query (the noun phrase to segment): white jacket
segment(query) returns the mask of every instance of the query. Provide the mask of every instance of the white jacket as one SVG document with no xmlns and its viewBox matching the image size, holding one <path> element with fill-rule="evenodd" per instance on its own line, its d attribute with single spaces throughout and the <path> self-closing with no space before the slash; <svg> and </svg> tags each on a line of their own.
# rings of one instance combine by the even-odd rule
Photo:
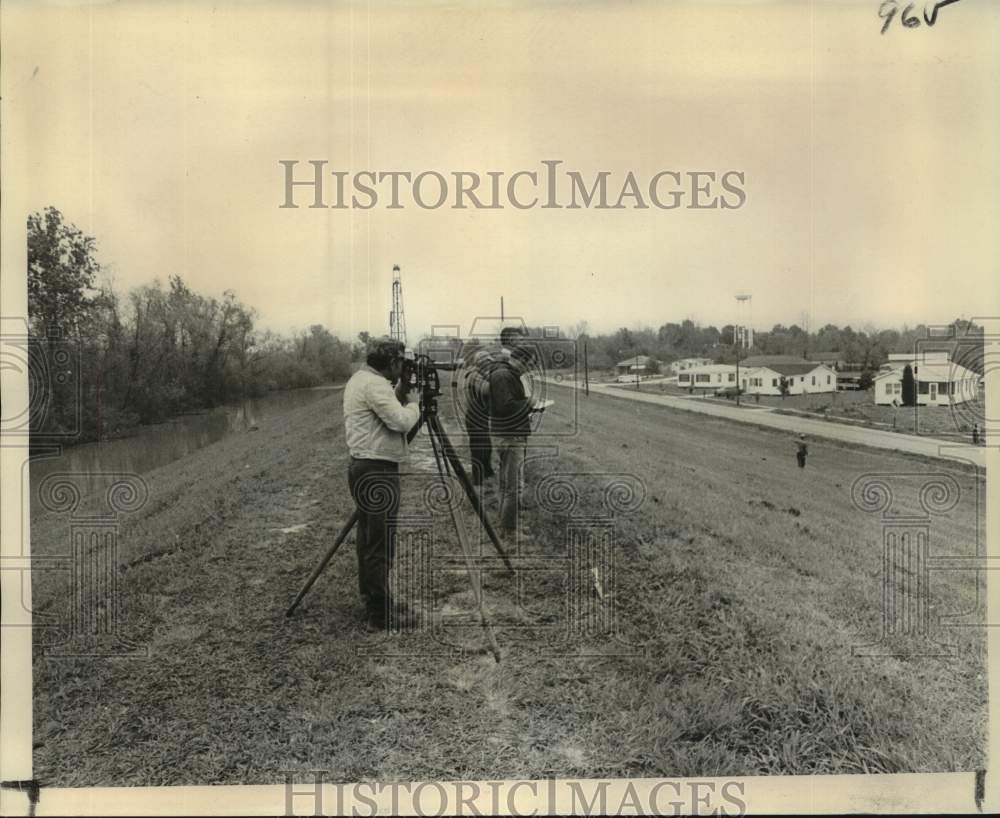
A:
<svg viewBox="0 0 1000 818">
<path fill-rule="evenodd" d="M 381 373 L 364 364 L 349 380 L 344 390 L 344 410 L 346 441 L 351 456 L 357 458 L 384 460 L 399 463 L 406 459 L 408 452 L 406 433 L 419 421 L 419 406 L 415 402 L 404 406 L 400 404 L 390 383 Z"/>
</svg>

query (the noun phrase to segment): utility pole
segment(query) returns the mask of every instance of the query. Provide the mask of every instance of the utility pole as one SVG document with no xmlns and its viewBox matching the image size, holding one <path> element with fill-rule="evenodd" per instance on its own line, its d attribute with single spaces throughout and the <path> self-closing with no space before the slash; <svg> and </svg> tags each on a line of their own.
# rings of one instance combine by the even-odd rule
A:
<svg viewBox="0 0 1000 818">
<path fill-rule="evenodd" d="M 736 350 L 736 404 L 738 408 L 740 405 L 740 366 L 739 368 L 740 360 L 740 347 L 737 343 Z"/>
<path fill-rule="evenodd" d="M 740 292 L 735 295 L 737 302 L 737 321 L 733 331 L 736 338 L 736 405 L 740 406 L 741 387 L 740 374 L 740 350 L 746 337 L 747 347 L 752 346 L 752 294 Z M 749 323 L 746 335 L 742 332 L 741 319 L 745 310 L 751 310 L 748 316 Z"/>
<path fill-rule="evenodd" d="M 587 342 L 585 339 L 584 344 L 584 368 L 585 390 L 585 394 L 589 397 L 589 374 L 588 351 Z"/>
<path fill-rule="evenodd" d="M 399 265 L 393 265 L 392 295 L 392 309 L 390 313 L 390 336 L 406 345 L 406 333 L 402 291 L 401 274 Z"/>
</svg>

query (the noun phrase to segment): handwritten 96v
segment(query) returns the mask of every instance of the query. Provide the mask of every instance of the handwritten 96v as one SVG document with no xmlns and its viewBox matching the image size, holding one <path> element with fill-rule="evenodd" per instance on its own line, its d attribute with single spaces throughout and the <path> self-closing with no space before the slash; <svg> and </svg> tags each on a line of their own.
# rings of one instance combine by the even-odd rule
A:
<svg viewBox="0 0 1000 818">
<path fill-rule="evenodd" d="M 897 0 L 885 0 L 879 5 L 878 16 L 884 21 L 881 30 L 881 34 L 885 34 L 898 13 L 900 22 L 905 28 L 918 28 L 921 24 L 921 17 L 914 13 L 914 8 L 919 4 L 911 2 L 905 5 L 900 14 L 900 6 Z M 955 3 L 960 0 L 938 0 L 934 2 L 927 2 L 923 4 L 923 21 L 929 28 L 937 22 L 938 13 L 941 8 Z"/>
</svg>

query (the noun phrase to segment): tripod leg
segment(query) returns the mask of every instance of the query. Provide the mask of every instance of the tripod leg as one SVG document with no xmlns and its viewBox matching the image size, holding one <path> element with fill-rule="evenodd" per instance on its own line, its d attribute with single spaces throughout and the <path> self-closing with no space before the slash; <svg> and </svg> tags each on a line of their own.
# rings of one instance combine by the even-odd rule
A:
<svg viewBox="0 0 1000 818">
<path fill-rule="evenodd" d="M 453 447 L 437 417 L 432 415 L 428 417 L 428 424 L 433 434 L 437 436 L 441 443 L 442 450 L 448 463 L 453 470 L 496 550 L 503 560 L 509 572 L 513 573 L 514 569 L 512 564 L 483 509 L 479 498 Z"/>
<path fill-rule="evenodd" d="M 453 502 L 449 502 L 449 510 L 464 557 L 481 623 L 489 644 L 489 648 L 496 662 L 499 663 L 501 659 L 499 647 L 491 624 L 488 619 L 484 608 L 482 591 L 479 578 L 475 573 L 464 527 L 458 517 Z"/>
<path fill-rule="evenodd" d="M 332 545 L 314 569 L 291 605 L 286 612 L 286 617 L 291 615 L 306 594 L 339 548 L 359 518 L 360 512 L 356 508 L 340 532 Z"/>
<path fill-rule="evenodd" d="M 417 423 L 407 432 L 406 437 L 407 443 L 411 443 L 419 432 L 425 420 L 424 413 L 421 413 Z"/>
</svg>

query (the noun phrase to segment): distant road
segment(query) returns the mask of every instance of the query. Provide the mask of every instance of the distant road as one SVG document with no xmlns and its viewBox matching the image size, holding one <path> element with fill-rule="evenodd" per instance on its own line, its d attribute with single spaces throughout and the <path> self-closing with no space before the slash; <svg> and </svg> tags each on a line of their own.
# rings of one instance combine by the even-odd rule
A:
<svg viewBox="0 0 1000 818">
<path fill-rule="evenodd" d="M 847 425 L 834 422 L 776 413 L 772 408 L 754 405 L 738 408 L 706 400 L 638 392 L 606 384 L 590 383 L 590 390 L 593 394 L 643 402 L 786 431 L 878 448 L 911 453 L 933 458 L 963 461 L 985 469 L 985 447 L 933 438 Z M 546 382 L 554 386 L 582 389 L 582 384 L 546 378 Z"/>
</svg>

